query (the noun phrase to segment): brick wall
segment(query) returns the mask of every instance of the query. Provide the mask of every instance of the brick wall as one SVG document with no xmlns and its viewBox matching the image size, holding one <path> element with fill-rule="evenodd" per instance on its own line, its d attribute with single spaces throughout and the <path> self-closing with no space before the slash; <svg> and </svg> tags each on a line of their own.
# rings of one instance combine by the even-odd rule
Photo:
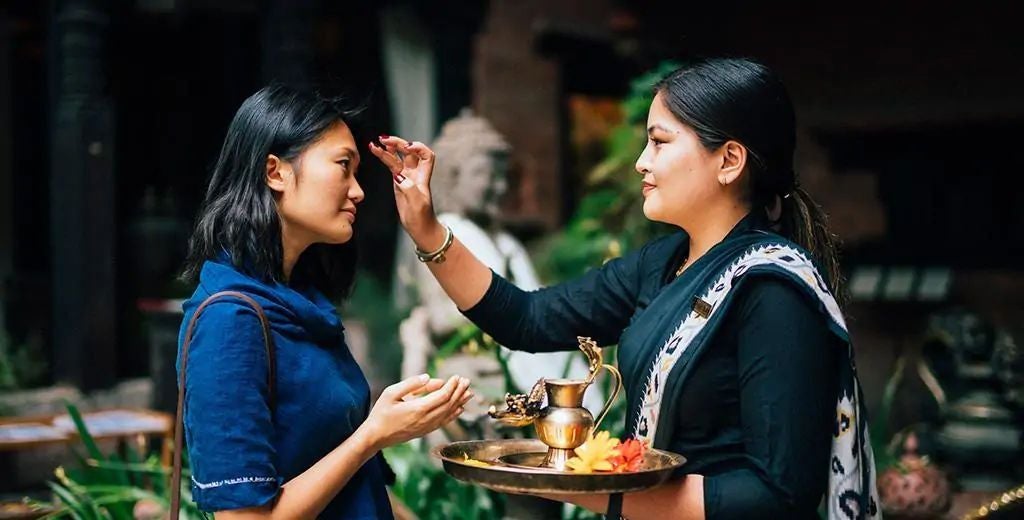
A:
<svg viewBox="0 0 1024 520">
<path fill-rule="evenodd" d="M 550 230 L 562 224 L 562 174 L 567 130 L 562 113 L 562 81 L 559 62 L 538 53 L 533 43 L 537 28 L 549 23 L 601 26 L 607 22 L 610 8 L 607 1 L 579 1 L 547 2 L 540 0 L 497 0 L 492 2 L 477 40 L 473 60 L 473 105 L 476 112 L 490 120 L 497 130 L 507 137 L 514 150 L 511 194 L 509 204 L 510 219 L 538 224 Z"/>
</svg>

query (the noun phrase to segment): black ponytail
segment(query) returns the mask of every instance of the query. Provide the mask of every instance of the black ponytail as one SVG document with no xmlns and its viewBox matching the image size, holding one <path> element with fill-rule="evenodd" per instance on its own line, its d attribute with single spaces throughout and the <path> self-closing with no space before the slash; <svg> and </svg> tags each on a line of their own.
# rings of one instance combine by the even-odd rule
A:
<svg viewBox="0 0 1024 520">
<path fill-rule="evenodd" d="M 672 114 L 696 133 L 705 149 L 716 150 L 731 139 L 745 145 L 748 153 L 747 177 L 749 202 L 753 211 L 766 211 L 782 202 L 778 218 L 774 223 L 782 234 L 808 250 L 817 262 L 838 302 L 845 303 L 845 289 L 838 261 L 838 241 L 829 229 L 827 216 L 822 209 L 799 184 L 793 166 L 796 135 L 795 113 L 789 95 L 779 79 L 768 67 L 754 60 L 742 58 L 711 58 L 692 61 L 673 72 L 656 86 Z"/>
<path fill-rule="evenodd" d="M 781 199 L 782 209 L 778 222 L 780 233 L 807 249 L 817 261 L 831 287 L 834 296 L 841 305 L 845 303 L 847 299 L 845 283 L 839 263 L 838 254 L 838 237 L 830 231 L 827 214 L 802 187 L 796 186 L 789 194 Z"/>
</svg>

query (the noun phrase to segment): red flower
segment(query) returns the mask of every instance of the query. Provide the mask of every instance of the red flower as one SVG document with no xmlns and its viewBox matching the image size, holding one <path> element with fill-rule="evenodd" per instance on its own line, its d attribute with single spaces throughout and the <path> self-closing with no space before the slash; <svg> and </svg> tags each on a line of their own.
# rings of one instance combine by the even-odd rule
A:
<svg viewBox="0 0 1024 520">
<path fill-rule="evenodd" d="M 617 448 L 619 454 L 608 459 L 613 467 L 613 471 L 618 473 L 639 471 L 642 467 L 644 458 L 644 454 L 647 448 L 646 444 L 636 439 L 628 439 L 620 444 Z"/>
</svg>

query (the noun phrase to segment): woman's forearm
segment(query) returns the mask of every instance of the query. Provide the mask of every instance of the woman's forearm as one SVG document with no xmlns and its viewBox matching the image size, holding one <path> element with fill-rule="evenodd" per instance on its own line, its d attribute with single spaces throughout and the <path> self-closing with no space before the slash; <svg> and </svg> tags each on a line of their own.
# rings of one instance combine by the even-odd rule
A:
<svg viewBox="0 0 1024 520">
<path fill-rule="evenodd" d="M 274 518 L 312 518 L 320 514 L 359 469 L 376 455 L 382 447 L 369 434 L 365 428 L 358 428 L 355 433 L 310 468 L 284 485 L 274 510 Z"/>
<path fill-rule="evenodd" d="M 444 263 L 426 262 L 428 267 L 446 293 L 461 311 L 475 306 L 482 299 L 491 283 L 492 271 L 455 237 L 445 256 Z M 420 231 L 409 234 L 420 251 L 432 252 L 437 250 L 444 242 L 446 231 L 444 226 L 435 220 L 433 224 Z"/>
<path fill-rule="evenodd" d="M 217 520 L 296 519 L 315 518 L 321 513 L 360 468 L 374 457 L 381 448 L 365 428 L 361 427 L 350 437 L 304 472 L 283 485 L 281 491 L 275 501 L 265 507 L 217 512 L 216 516 Z"/>
<path fill-rule="evenodd" d="M 701 520 L 705 519 L 704 508 L 703 475 L 689 475 L 679 480 L 671 481 L 661 486 L 640 492 L 624 494 L 622 515 L 630 520 L 658 519 L 669 518 L 684 520 Z M 600 514 L 607 513 L 610 495 L 541 495 L 547 499 L 571 503 Z"/>
</svg>

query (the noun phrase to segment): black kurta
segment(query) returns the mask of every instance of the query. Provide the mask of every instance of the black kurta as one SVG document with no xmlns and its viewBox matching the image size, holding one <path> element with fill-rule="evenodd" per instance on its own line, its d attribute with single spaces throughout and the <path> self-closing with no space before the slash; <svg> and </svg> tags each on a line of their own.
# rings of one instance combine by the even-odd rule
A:
<svg viewBox="0 0 1024 520">
<path fill-rule="evenodd" d="M 827 469 L 835 415 L 836 367 L 842 341 L 829 330 L 826 318 L 792 282 L 770 277 L 755 277 L 736 289 L 737 294 L 709 348 L 697 361 L 692 373 L 676 396 L 674 417 L 661 420 L 672 430 L 668 448 L 687 457 L 684 473 L 704 474 L 705 510 L 707 518 L 813 518 L 828 483 Z M 675 294 L 692 294 L 701 258 L 676 279 L 673 270 L 687 254 L 688 239 L 682 232 L 652 242 L 634 253 L 612 261 L 574 281 L 532 292 L 523 292 L 495 274 L 483 300 L 464 314 L 508 348 L 537 352 L 577 349 L 577 336 L 592 336 L 600 345 L 619 344 L 619 361 L 627 389 L 641 388 L 649 366 L 641 353 L 661 345 L 687 309 Z M 755 224 L 749 217 L 739 223 L 729 236 L 751 231 Z"/>
</svg>

